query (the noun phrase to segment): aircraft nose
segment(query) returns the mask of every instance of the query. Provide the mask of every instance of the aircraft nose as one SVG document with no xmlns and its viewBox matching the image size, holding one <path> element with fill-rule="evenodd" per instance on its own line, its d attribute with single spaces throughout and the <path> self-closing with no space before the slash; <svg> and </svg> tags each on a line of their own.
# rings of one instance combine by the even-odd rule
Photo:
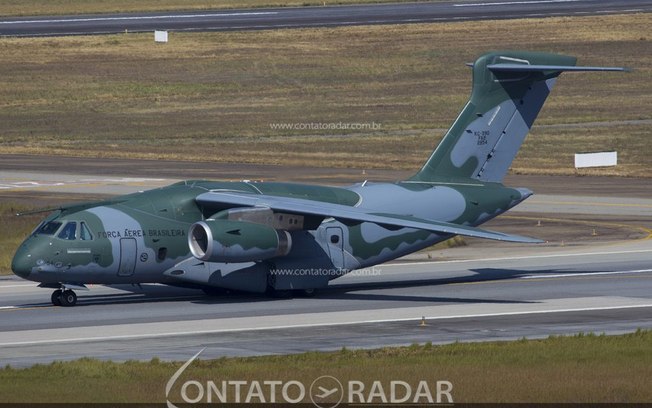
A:
<svg viewBox="0 0 652 408">
<path fill-rule="evenodd" d="M 34 265 L 34 262 L 31 255 L 27 250 L 24 245 L 21 245 L 16 252 L 12 260 L 11 267 L 12 271 L 18 276 L 27 279 Z"/>
</svg>

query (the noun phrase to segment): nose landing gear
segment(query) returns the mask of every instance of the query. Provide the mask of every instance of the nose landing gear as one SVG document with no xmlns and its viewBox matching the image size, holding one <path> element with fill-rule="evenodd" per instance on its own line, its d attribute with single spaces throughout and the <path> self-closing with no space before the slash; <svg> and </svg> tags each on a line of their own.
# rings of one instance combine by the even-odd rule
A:
<svg viewBox="0 0 652 408">
<path fill-rule="evenodd" d="M 67 289 L 63 290 L 59 289 L 53 292 L 51 298 L 52 304 L 56 306 L 63 306 L 67 307 L 71 306 L 75 306 L 77 301 L 77 295 L 73 290 Z"/>
<path fill-rule="evenodd" d="M 50 288 L 55 289 L 51 296 L 51 301 L 54 306 L 61 306 L 68 307 L 75 306 L 77 302 L 77 296 L 75 291 L 87 291 L 90 289 L 81 283 L 41 283 L 38 287 Z"/>
</svg>

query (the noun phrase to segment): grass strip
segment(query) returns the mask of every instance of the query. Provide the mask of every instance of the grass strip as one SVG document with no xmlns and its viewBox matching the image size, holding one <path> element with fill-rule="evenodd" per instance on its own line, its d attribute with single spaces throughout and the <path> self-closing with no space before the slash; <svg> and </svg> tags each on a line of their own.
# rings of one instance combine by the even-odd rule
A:
<svg viewBox="0 0 652 408">
<path fill-rule="evenodd" d="M 172 401 L 178 401 L 181 384 L 191 379 L 203 383 L 235 380 L 254 381 L 303 381 L 308 388 L 311 381 L 322 375 L 331 375 L 345 383 L 351 380 L 363 381 L 369 388 L 374 380 L 380 381 L 387 386 L 391 380 L 403 380 L 414 386 L 421 380 L 432 382 L 446 380 L 452 382 L 454 402 L 628 403 L 652 401 L 652 388 L 648 386 L 652 373 L 652 332 L 641 330 L 634 333 L 615 336 L 584 334 L 572 336 L 553 336 L 543 340 L 523 340 L 508 342 L 459 343 L 444 345 L 429 344 L 371 350 L 350 350 L 345 348 L 337 352 L 312 352 L 294 355 L 196 360 L 189 366 L 170 393 Z M 182 363 L 163 362 L 156 358 L 149 362 L 128 361 L 120 363 L 85 358 L 71 362 L 60 362 L 23 369 L 0 368 L 0 402 L 165 402 L 165 384 Z M 188 358 L 198 351 L 188 349 Z"/>
</svg>

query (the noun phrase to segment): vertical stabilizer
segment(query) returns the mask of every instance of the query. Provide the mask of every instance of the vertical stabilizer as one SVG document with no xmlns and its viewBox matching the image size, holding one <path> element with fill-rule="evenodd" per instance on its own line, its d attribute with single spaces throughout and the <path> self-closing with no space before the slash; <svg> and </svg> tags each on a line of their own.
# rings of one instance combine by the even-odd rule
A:
<svg viewBox="0 0 652 408">
<path fill-rule="evenodd" d="M 477 59 L 473 65 L 473 85 L 470 99 L 427 162 L 412 179 L 416 181 L 429 181 L 444 179 L 454 180 L 470 178 L 485 182 L 502 182 L 511 164 L 555 83 L 557 77 L 564 71 L 622 71 L 624 68 L 576 67 L 576 57 L 534 52 L 505 51 L 488 53 Z"/>
</svg>

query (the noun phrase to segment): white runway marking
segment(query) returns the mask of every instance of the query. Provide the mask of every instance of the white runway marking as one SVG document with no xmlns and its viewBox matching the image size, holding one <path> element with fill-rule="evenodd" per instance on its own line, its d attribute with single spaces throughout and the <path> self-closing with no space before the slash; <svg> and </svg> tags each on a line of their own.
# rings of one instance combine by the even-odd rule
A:
<svg viewBox="0 0 652 408">
<path fill-rule="evenodd" d="M 150 183 L 148 184 L 168 181 L 167 179 L 155 178 L 120 177 L 118 178 L 85 178 L 76 180 L 60 181 L 39 180 L 37 181 L 27 181 L 5 182 L 0 184 L 0 190 L 13 189 L 28 189 L 53 187 L 72 186 L 92 184 L 130 184 L 135 183 L 137 184 Z"/>
<path fill-rule="evenodd" d="M 517 5 L 543 4 L 552 3 L 566 3 L 586 1 L 587 0 L 538 0 L 536 1 L 507 1 L 503 2 L 481 3 L 470 3 L 454 4 L 454 7 L 469 7 L 492 6 Z"/>
<path fill-rule="evenodd" d="M 544 259 L 557 258 L 578 257 L 600 256 L 613 255 L 630 254 L 645 253 L 651 253 L 652 249 L 648 249 L 646 250 L 635 250 L 623 251 L 601 252 L 572 253 L 558 254 L 536 255 L 521 257 L 501 257 L 477 259 L 466 259 L 460 260 L 438 261 L 411 262 L 397 263 L 389 263 L 385 266 L 400 266 L 448 264 L 469 263 L 482 262 L 505 261 L 525 260 L 534 259 Z M 377 267 L 382 267 L 382 265 L 378 265 Z"/>
<path fill-rule="evenodd" d="M 0 289 L 10 288 L 27 287 L 38 288 L 37 284 L 35 283 L 33 284 L 23 284 L 5 285 L 1 285 L 0 283 Z"/>
<path fill-rule="evenodd" d="M 618 271 L 599 272 L 577 273 L 560 274 L 556 274 L 530 275 L 521 277 L 518 279 L 536 279 L 555 278 L 578 277 L 590 276 L 603 275 L 611 275 L 632 274 L 651 273 L 652 269 L 646 269 L 642 270 Z"/>
<path fill-rule="evenodd" d="M 104 17 L 80 18 L 58 19 L 31 20 L 15 21 L 0 21 L 0 24 L 11 25 L 42 23 L 66 23 L 87 22 L 110 21 L 146 20 L 175 19 L 184 19 L 210 17 L 228 17 L 264 15 L 271 15 L 278 14 L 278 12 L 238 12 L 234 13 L 216 13 L 200 14 L 178 15 L 141 16 Z"/>
<path fill-rule="evenodd" d="M 24 182 L 16 182 L 10 183 L 0 184 L 0 189 L 24 188 L 48 187 L 61 186 L 65 184 L 60 182 L 52 183 L 46 183 L 30 181 L 26 181 Z"/>
</svg>

